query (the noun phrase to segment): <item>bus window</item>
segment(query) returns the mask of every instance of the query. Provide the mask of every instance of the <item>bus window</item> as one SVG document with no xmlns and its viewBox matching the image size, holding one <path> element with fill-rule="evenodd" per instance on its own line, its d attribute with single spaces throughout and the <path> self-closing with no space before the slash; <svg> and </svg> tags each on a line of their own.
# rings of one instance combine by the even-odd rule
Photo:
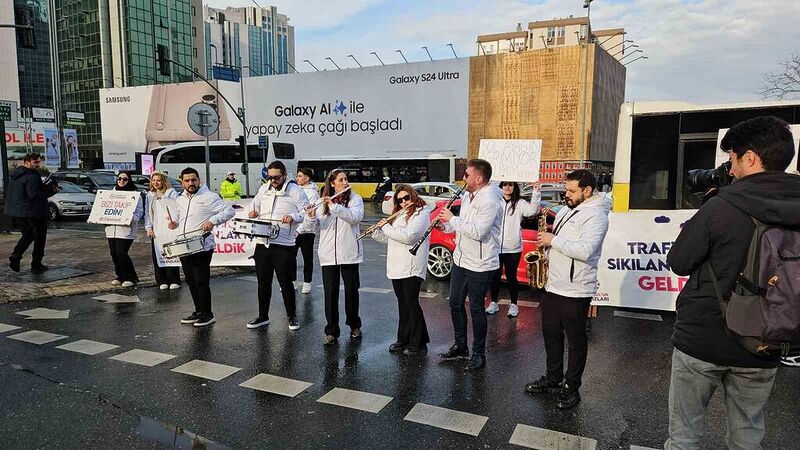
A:
<svg viewBox="0 0 800 450">
<path fill-rule="evenodd" d="M 167 152 L 162 152 L 160 162 L 164 164 L 195 164 L 204 163 L 204 148 L 201 144 L 200 146 L 190 146 L 173 149 Z"/>
<path fill-rule="evenodd" d="M 249 144 L 247 148 L 248 154 L 248 163 L 264 163 L 265 161 L 264 154 L 266 150 L 260 148 L 256 145 Z"/>
<path fill-rule="evenodd" d="M 450 175 L 450 159 L 444 159 L 442 160 L 429 160 L 428 163 L 427 177 L 426 181 L 449 182 L 454 181 L 449 179 Z"/>
<path fill-rule="evenodd" d="M 241 150 L 238 145 L 217 145 L 210 148 L 210 163 L 243 163 L 243 156 Z"/>
<path fill-rule="evenodd" d="M 630 202 L 630 209 L 660 209 L 667 210 L 674 209 L 676 196 L 675 182 L 677 173 L 677 167 L 679 136 L 679 114 L 634 117 L 631 159 Z"/>
</svg>

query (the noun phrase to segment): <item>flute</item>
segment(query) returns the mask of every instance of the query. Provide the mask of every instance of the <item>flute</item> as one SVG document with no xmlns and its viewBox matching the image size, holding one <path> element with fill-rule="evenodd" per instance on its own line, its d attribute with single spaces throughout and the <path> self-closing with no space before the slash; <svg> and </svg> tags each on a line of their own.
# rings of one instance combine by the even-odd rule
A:
<svg viewBox="0 0 800 450">
<path fill-rule="evenodd" d="M 378 224 L 376 223 L 368 228 L 357 237 L 357 241 L 360 240 L 368 235 L 372 234 L 374 232 L 379 229 Z M 408 207 L 401 209 L 384 219 L 387 223 L 396 217 L 401 213 L 407 210 Z"/>
<path fill-rule="evenodd" d="M 309 205 L 305 210 L 310 211 L 317 208 L 318 207 L 322 204 L 323 200 L 324 199 L 320 198 L 313 204 Z M 352 188 L 348 185 L 346 188 L 330 197 L 331 200 L 348 191 Z"/>
<path fill-rule="evenodd" d="M 424 234 L 418 241 L 409 251 L 412 255 L 416 255 L 419 249 L 430 235 L 433 229 L 439 224 L 440 220 L 436 218 L 431 224 Z M 461 196 L 465 189 L 465 187 L 461 187 L 453 196 L 444 207 L 449 209 Z"/>
</svg>

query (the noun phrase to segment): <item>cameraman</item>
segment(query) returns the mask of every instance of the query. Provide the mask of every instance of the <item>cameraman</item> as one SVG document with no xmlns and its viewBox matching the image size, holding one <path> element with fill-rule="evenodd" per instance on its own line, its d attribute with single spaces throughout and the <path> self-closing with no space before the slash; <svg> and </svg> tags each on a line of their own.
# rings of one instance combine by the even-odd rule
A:
<svg viewBox="0 0 800 450">
<path fill-rule="evenodd" d="M 751 217 L 770 225 L 792 228 L 800 226 L 800 177 L 785 172 L 795 153 L 792 135 L 786 121 L 773 117 L 758 117 L 737 124 L 730 128 L 721 141 L 721 149 L 729 153 L 731 166 L 730 173 L 736 180 L 731 185 L 721 188 L 717 196 L 708 200 L 684 226 L 667 257 L 668 264 L 676 274 L 690 277 L 677 299 L 677 314 L 672 341 L 674 346 L 669 397 L 669 436 L 664 449 L 697 449 L 703 433 L 705 412 L 710 399 L 717 387 L 722 386 L 727 413 L 726 444 L 730 449 L 760 449 L 764 431 L 764 408 L 773 385 L 778 358 L 761 358 L 748 352 L 727 334 L 720 304 L 706 262 L 710 263 L 725 297 L 729 297 L 737 275 L 743 268 L 755 227 Z"/>
<path fill-rule="evenodd" d="M 8 186 L 6 190 L 6 214 L 13 219 L 16 227 L 20 228 L 22 235 L 9 258 L 9 266 L 14 272 L 19 272 L 21 257 L 33 241 L 34 246 L 32 255 L 31 272 L 41 272 L 47 270 L 47 266 L 42 264 L 46 240 L 48 210 L 47 193 L 41 178 L 41 156 L 36 153 L 26 154 L 22 166 L 18 167 L 11 172 Z"/>
</svg>

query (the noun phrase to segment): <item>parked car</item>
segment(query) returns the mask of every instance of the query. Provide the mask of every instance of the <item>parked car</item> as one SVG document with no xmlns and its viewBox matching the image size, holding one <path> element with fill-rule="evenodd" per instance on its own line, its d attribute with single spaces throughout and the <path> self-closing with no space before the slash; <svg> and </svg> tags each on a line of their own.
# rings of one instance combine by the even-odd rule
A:
<svg viewBox="0 0 800 450">
<path fill-rule="evenodd" d="M 52 177 L 56 179 L 60 182 L 64 181 L 72 183 L 86 190 L 91 193 L 95 193 L 99 190 L 109 190 L 113 189 L 116 183 L 116 177 L 113 173 L 99 172 L 67 171 L 57 171 L 52 173 Z"/>
<path fill-rule="evenodd" d="M 563 201 L 565 197 L 565 184 L 548 183 L 544 183 L 540 186 L 541 200 L 550 203 L 558 203 Z M 530 198 L 533 188 L 531 185 L 526 185 L 521 191 L 521 195 L 524 197 Z"/>
<path fill-rule="evenodd" d="M 58 193 L 48 198 L 50 220 L 56 220 L 62 217 L 71 217 L 88 216 L 91 210 L 95 199 L 95 195 L 80 187 L 72 183 L 66 181 L 62 181 L 58 183 L 61 189 Z"/>
<path fill-rule="evenodd" d="M 149 176 L 137 174 L 133 174 L 131 177 L 138 190 L 145 193 L 150 190 L 150 181 Z M 167 176 L 167 179 L 173 189 L 180 195 L 184 190 L 181 182 L 171 177 Z"/>
<path fill-rule="evenodd" d="M 435 208 L 438 202 L 444 200 L 448 200 L 459 190 L 459 186 L 452 183 L 440 182 L 422 182 L 409 184 L 431 208 Z M 383 198 L 382 207 L 382 212 L 387 215 L 391 214 L 394 206 L 393 201 L 394 191 L 388 191 Z"/>
<path fill-rule="evenodd" d="M 455 233 L 446 233 L 434 228 L 430 236 L 430 246 L 427 265 L 429 274 L 434 278 L 440 280 L 448 279 L 452 271 L 453 259 L 453 254 L 455 247 Z M 536 239 L 538 232 L 538 222 L 539 214 L 525 219 L 522 223 L 523 256 L 527 253 L 536 249 Z M 528 284 L 527 271 L 527 265 L 521 257 L 517 272 L 517 279 L 522 284 Z M 547 220 L 548 229 L 551 229 L 559 207 L 548 210 Z M 430 216 L 433 221 L 442 207 L 448 202 L 443 200 L 438 203 Z M 457 216 L 459 212 L 461 201 L 457 200 L 450 210 Z M 550 202 L 542 201 L 540 205 L 540 212 L 545 206 L 550 206 Z"/>
</svg>

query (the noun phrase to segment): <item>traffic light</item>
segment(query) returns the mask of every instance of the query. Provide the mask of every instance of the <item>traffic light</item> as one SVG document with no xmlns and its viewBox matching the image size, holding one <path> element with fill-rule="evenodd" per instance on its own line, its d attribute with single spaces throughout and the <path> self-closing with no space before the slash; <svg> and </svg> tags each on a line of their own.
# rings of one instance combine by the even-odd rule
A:
<svg viewBox="0 0 800 450">
<path fill-rule="evenodd" d="M 238 144 L 239 148 L 241 152 L 244 156 L 244 158 L 246 158 L 247 152 L 246 141 L 245 136 L 241 135 L 237 137 L 236 136 L 235 140 Z"/>
<path fill-rule="evenodd" d="M 157 51 L 157 58 L 159 73 L 163 76 L 171 76 L 171 73 L 168 48 L 164 45 L 158 44 L 156 49 Z"/>
<path fill-rule="evenodd" d="M 25 6 L 19 6 L 15 8 L 15 20 L 17 39 L 20 47 L 27 49 L 36 49 L 36 44 L 33 14 L 29 7 Z"/>
</svg>

